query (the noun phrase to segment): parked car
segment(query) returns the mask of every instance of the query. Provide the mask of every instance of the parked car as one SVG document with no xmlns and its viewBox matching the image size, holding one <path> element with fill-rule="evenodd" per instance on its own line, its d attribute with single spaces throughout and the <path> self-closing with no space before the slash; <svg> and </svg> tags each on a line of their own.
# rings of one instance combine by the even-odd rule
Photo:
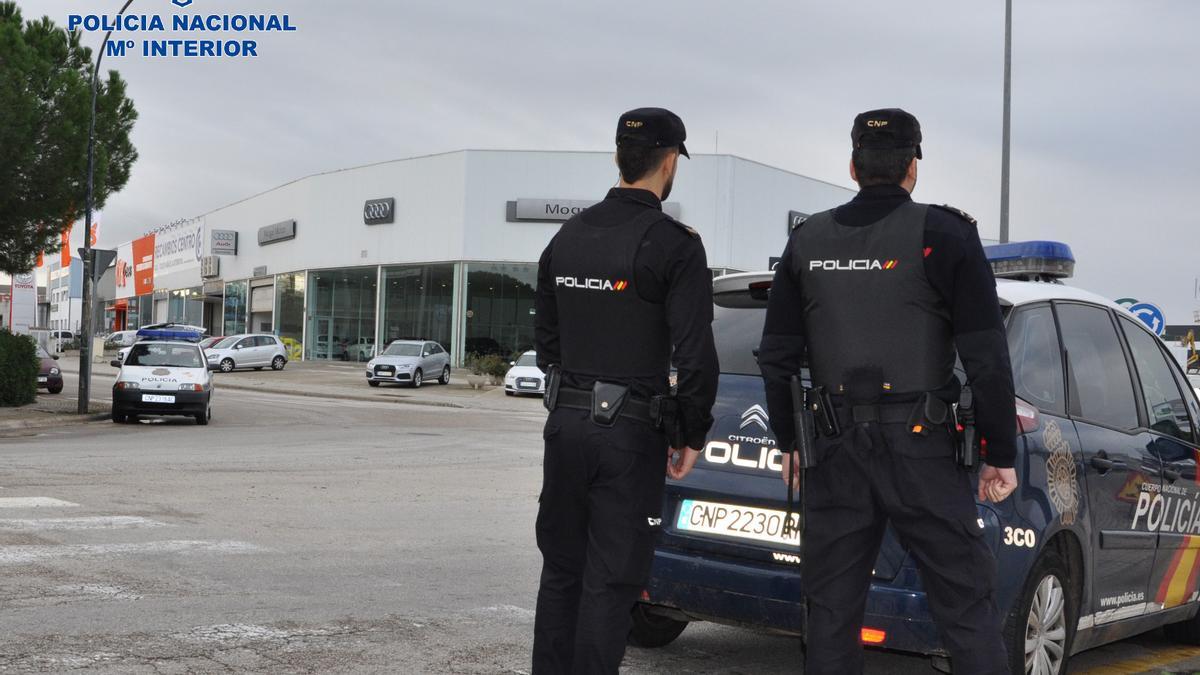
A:
<svg viewBox="0 0 1200 675">
<path fill-rule="evenodd" d="M 139 415 L 167 416 L 191 416 L 200 425 L 207 425 L 211 419 L 212 376 L 198 343 L 200 336 L 197 332 L 191 340 L 185 331 L 164 330 L 157 331 L 144 329 L 139 331 L 139 341 L 131 346 L 124 361 L 112 360 L 111 365 L 120 369 L 113 390 L 111 420 L 116 423 L 136 421 Z"/>
<path fill-rule="evenodd" d="M 516 361 L 510 362 L 510 368 L 505 376 L 505 394 L 511 396 L 527 394 L 543 395 L 545 391 L 545 373 L 537 367 L 536 351 L 526 351 Z"/>
<path fill-rule="evenodd" d="M 1123 308 L 1093 294 L 1056 283 L 999 280 L 997 289 L 1004 309 L 1017 398 L 1018 455 L 1016 465 L 1021 488 L 1003 504 L 978 504 L 978 517 L 999 564 L 996 601 L 1007 618 L 1005 634 L 1014 673 L 1026 673 L 1035 660 L 1045 667 L 1035 672 L 1066 673 L 1070 655 L 1164 625 L 1172 639 L 1200 645 L 1200 561 L 1194 543 L 1200 531 L 1200 431 L 1200 400 L 1162 341 Z M 799 537 L 784 537 L 780 527 L 788 506 L 781 478 L 780 452 L 769 425 L 762 382 L 755 357 L 772 276 L 769 272 L 725 276 L 714 281 L 714 330 L 722 371 L 712 429 L 697 467 L 684 481 L 668 481 L 663 510 L 663 533 L 643 600 L 634 613 L 633 641 L 648 647 L 668 644 L 692 621 L 701 619 L 803 635 Z M 863 626 L 863 642 L 881 647 L 945 657 L 915 563 L 889 528 L 877 559 Z"/>
<path fill-rule="evenodd" d="M 258 370 L 268 367 L 277 371 L 282 370 L 288 362 L 286 348 L 277 336 L 266 334 L 245 334 L 227 337 L 204 351 L 208 363 L 218 370 L 227 373 L 240 368 L 251 368 Z"/>
<path fill-rule="evenodd" d="M 76 336 L 71 330 L 52 330 L 50 337 L 50 343 L 56 352 L 61 352 L 70 344 L 74 343 Z"/>
<path fill-rule="evenodd" d="M 104 343 L 105 349 L 117 349 L 129 347 L 136 341 L 136 336 L 137 330 L 123 330 L 114 332 L 107 336 Z"/>
<path fill-rule="evenodd" d="M 61 372 L 57 362 L 59 356 L 50 354 L 39 345 L 36 350 L 40 363 L 40 368 L 37 377 L 37 384 L 39 388 L 46 388 L 49 394 L 58 394 L 63 390 L 64 384 Z"/>
<path fill-rule="evenodd" d="M 357 343 L 351 344 L 345 348 L 343 359 L 361 362 L 370 360 L 375 353 L 375 337 L 363 336 L 358 338 Z"/>
<path fill-rule="evenodd" d="M 366 375 L 369 386 L 376 387 L 385 382 L 390 383 L 408 384 L 414 388 L 419 388 L 427 378 L 436 377 L 439 383 L 448 385 L 451 371 L 449 354 L 438 342 L 415 340 L 398 340 L 390 343 L 381 354 L 367 362 Z"/>
</svg>

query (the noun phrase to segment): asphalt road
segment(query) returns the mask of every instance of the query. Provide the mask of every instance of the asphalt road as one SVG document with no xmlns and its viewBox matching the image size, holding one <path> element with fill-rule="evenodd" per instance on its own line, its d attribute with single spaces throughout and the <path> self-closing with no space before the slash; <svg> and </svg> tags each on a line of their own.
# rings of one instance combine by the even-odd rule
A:
<svg viewBox="0 0 1200 675">
<path fill-rule="evenodd" d="M 218 390 L 212 426 L 200 427 L 182 418 L 128 425 L 94 423 L 0 441 L 0 672 L 172 673 L 177 672 L 340 672 L 527 673 L 539 559 L 531 533 L 540 478 L 540 404 L 531 399 L 526 413 L 504 413 Z M 624 673 L 800 673 L 797 639 L 697 623 L 666 649 L 628 651 Z M 1151 634 L 1079 657 L 1075 672 L 1200 671 L 1200 659 Z M 923 658 L 871 652 L 868 673 L 934 673 Z"/>
</svg>

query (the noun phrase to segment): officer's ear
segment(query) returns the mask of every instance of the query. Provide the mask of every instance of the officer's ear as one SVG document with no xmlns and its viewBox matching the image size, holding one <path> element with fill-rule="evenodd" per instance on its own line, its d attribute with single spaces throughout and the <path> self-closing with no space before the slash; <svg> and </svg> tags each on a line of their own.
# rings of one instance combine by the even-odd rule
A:
<svg viewBox="0 0 1200 675">
<path fill-rule="evenodd" d="M 665 179 L 669 179 L 676 174 L 675 173 L 678 162 L 679 154 L 678 150 L 669 152 L 664 159 L 660 168 Z"/>
<path fill-rule="evenodd" d="M 854 164 L 853 157 L 849 162 L 849 170 L 850 176 L 855 183 L 859 182 L 858 181 L 857 173 Z"/>
</svg>

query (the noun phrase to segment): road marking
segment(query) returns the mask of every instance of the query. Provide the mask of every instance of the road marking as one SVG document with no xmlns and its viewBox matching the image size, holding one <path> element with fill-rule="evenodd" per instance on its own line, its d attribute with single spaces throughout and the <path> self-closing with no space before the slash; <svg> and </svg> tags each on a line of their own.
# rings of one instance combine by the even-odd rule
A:
<svg viewBox="0 0 1200 675">
<path fill-rule="evenodd" d="M 0 498 L 0 508 L 30 508 L 53 507 L 75 507 L 79 506 L 78 504 L 56 499 L 44 497 L 16 497 L 12 498 Z"/>
<path fill-rule="evenodd" d="M 1188 659 L 1194 659 L 1199 655 L 1196 648 L 1176 647 L 1156 651 L 1146 656 L 1112 663 L 1080 671 L 1081 675 L 1131 675 L 1154 669 Z"/>
<path fill-rule="evenodd" d="M 510 620 L 532 622 L 535 617 L 536 612 L 534 610 L 512 605 L 498 605 L 479 608 L 476 612 L 487 614 L 494 614 Z"/>
<path fill-rule="evenodd" d="M 143 528 L 166 527 L 167 523 L 140 517 L 124 516 L 101 516 L 97 517 L 29 519 L 0 519 L 0 530 L 35 531 L 109 529 Z"/>
<path fill-rule="evenodd" d="M 76 584 L 72 585 L 62 585 L 56 587 L 52 590 L 60 596 L 70 596 L 93 599 L 130 600 L 140 600 L 142 596 L 122 587 L 102 584 Z"/>
<path fill-rule="evenodd" d="M 314 628 L 281 629 L 268 626 L 249 624 L 219 624 L 217 625 L 196 627 L 187 633 L 177 634 L 172 637 L 186 640 L 200 642 L 239 643 L 254 641 L 283 642 L 299 637 L 312 637 L 329 635 L 335 632 L 328 629 Z"/>
<path fill-rule="evenodd" d="M 169 540 L 143 543 L 45 546 L 40 545 L 24 546 L 0 546 L 0 565 L 9 564 L 25 564 L 61 558 L 90 557 L 116 555 L 182 553 L 247 553 L 265 551 L 266 549 L 246 542 L 232 541 Z"/>
</svg>

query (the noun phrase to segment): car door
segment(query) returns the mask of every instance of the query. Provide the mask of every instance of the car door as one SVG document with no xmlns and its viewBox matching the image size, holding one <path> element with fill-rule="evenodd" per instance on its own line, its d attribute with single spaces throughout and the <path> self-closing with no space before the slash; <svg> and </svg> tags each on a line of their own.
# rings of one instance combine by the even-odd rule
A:
<svg viewBox="0 0 1200 675">
<path fill-rule="evenodd" d="M 1161 463 L 1153 447 L 1151 434 L 1144 429 L 1135 394 L 1135 381 L 1112 312 L 1103 306 L 1061 301 L 1055 304 L 1067 366 L 1068 408 L 1080 440 L 1089 509 L 1092 520 L 1093 582 L 1091 586 L 1095 625 L 1143 615 L 1149 606 L 1148 592 L 1157 543 L 1157 526 L 1148 508 L 1162 488 Z"/>
<path fill-rule="evenodd" d="M 256 365 L 262 366 L 269 365 L 275 352 L 275 342 L 272 336 L 259 335 L 255 339 L 256 344 L 255 353 Z"/>
<path fill-rule="evenodd" d="M 1138 377 L 1142 404 L 1154 450 L 1163 463 L 1163 482 L 1161 492 L 1143 499 L 1147 516 L 1158 531 L 1158 548 L 1151 576 L 1149 601 L 1165 610 L 1191 601 L 1196 590 L 1200 568 L 1200 486 L 1197 474 L 1197 435 L 1195 421 L 1197 403 L 1189 388 L 1182 386 L 1177 368 L 1160 340 L 1129 318 L 1121 317 L 1118 322 L 1125 336 Z"/>
<path fill-rule="evenodd" d="M 251 335 L 238 341 L 234 346 L 234 351 L 233 358 L 237 367 L 249 367 L 255 365 L 255 338 Z"/>
<path fill-rule="evenodd" d="M 440 369 L 434 352 L 432 343 L 427 342 L 422 345 L 421 367 L 426 379 L 432 379 L 436 377 L 440 374 Z"/>
</svg>

